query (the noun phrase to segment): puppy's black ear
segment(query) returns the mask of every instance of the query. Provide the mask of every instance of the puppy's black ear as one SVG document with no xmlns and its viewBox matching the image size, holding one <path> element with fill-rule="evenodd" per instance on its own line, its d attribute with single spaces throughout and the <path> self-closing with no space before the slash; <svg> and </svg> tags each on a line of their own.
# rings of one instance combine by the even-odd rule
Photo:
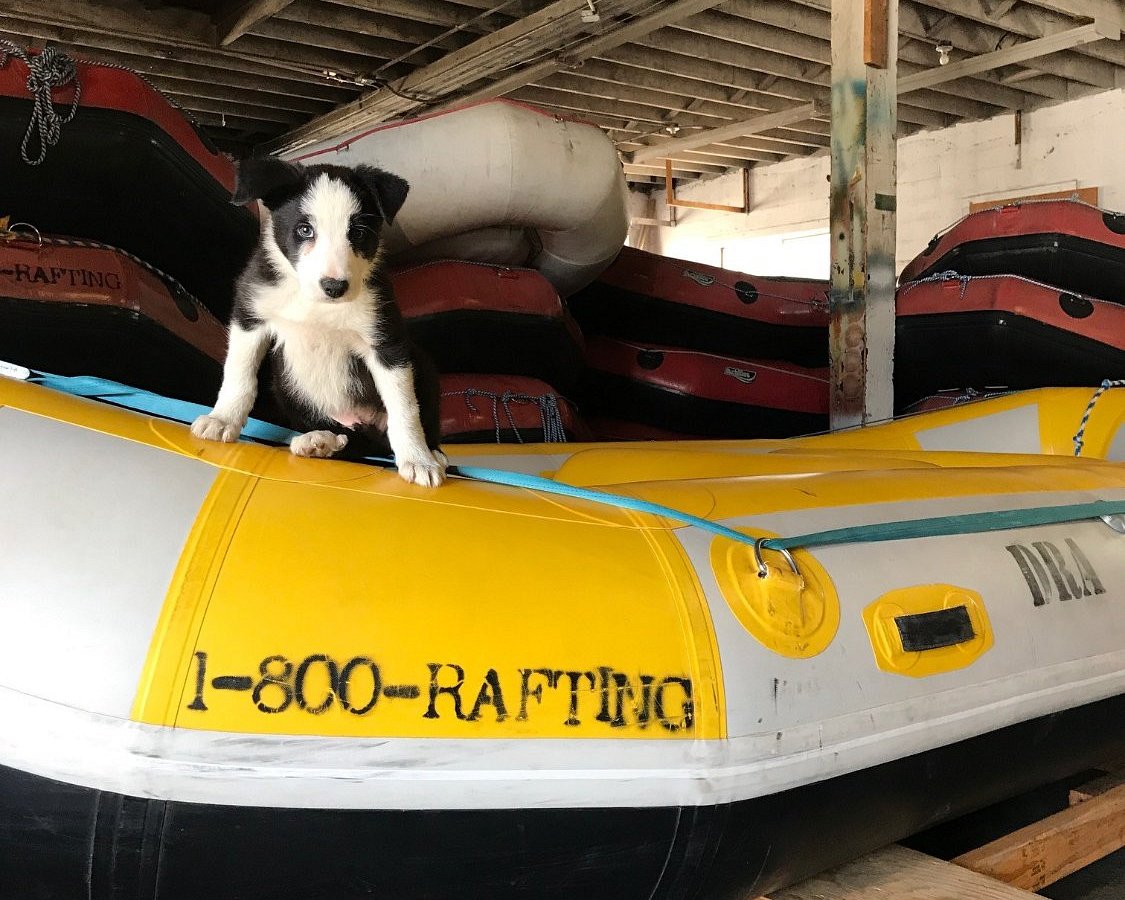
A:
<svg viewBox="0 0 1125 900">
<path fill-rule="evenodd" d="M 357 175 L 374 197 L 385 222 L 391 222 L 404 203 L 409 190 L 408 182 L 396 175 L 368 165 L 358 165 L 355 170 Z"/>
<path fill-rule="evenodd" d="M 253 199 L 261 199 L 270 210 L 274 209 L 289 195 L 296 191 L 303 180 L 302 166 L 271 157 L 243 159 L 238 165 L 235 189 L 231 201 L 235 204 L 243 204 Z"/>
</svg>

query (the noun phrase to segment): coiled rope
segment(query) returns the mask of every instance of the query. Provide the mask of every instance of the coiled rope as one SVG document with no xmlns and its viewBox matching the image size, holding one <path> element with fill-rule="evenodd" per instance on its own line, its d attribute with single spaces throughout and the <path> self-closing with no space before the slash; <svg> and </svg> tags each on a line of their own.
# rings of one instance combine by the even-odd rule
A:
<svg viewBox="0 0 1125 900">
<path fill-rule="evenodd" d="M 39 165 L 44 161 L 48 150 L 59 142 L 63 125 L 68 124 L 77 114 L 81 97 L 81 84 L 77 76 L 77 65 L 72 58 L 52 47 L 48 47 L 34 57 L 30 56 L 20 47 L 6 40 L 0 40 L 0 66 L 6 65 L 10 57 L 19 58 L 28 68 L 27 89 L 33 100 L 32 117 L 21 144 L 21 158 L 28 165 Z M 68 114 L 60 115 L 53 104 L 52 91 L 73 82 L 73 96 Z M 38 154 L 33 160 L 29 149 L 34 138 L 38 141 Z"/>
<path fill-rule="evenodd" d="M 463 391 L 447 392 L 442 394 L 443 397 L 458 396 L 463 397 L 468 408 L 473 412 L 479 412 L 471 400 L 474 396 L 491 402 L 496 443 L 502 443 L 502 429 L 500 415 L 501 406 L 518 443 L 525 443 L 517 426 L 511 404 L 534 404 L 539 410 L 544 443 L 564 443 L 568 440 L 562 420 L 556 396 L 552 393 L 536 396 L 508 391 L 498 394 L 494 392 L 471 388 Z"/>
</svg>

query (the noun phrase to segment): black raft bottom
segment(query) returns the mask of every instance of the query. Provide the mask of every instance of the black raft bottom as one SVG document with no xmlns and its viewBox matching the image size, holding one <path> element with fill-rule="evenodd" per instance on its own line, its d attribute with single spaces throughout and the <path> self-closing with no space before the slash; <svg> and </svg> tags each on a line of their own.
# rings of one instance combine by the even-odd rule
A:
<svg viewBox="0 0 1125 900">
<path fill-rule="evenodd" d="M 221 382 L 222 364 L 152 320 L 133 311 L 109 306 L 52 303 L 0 297 L 0 359 L 57 375 L 89 375 L 109 379 L 163 395 L 208 405 L 213 404 Z"/>
<path fill-rule="evenodd" d="M 1125 351 L 1023 316 L 1000 312 L 984 311 L 898 317 L 896 332 L 895 371 L 895 400 L 898 411 L 929 395 L 945 389 L 1002 387 L 1017 390 L 1054 386 L 1098 386 L 1103 379 L 1125 378 Z"/>
<path fill-rule="evenodd" d="M 271 809 L 143 800 L 77 787 L 0 766 L 0 896 L 32 900 L 271 900 L 337 898 L 447 900 L 693 900 L 755 897 L 936 824 L 1088 768 L 1125 751 L 1125 697 L 1120 696 L 1003 729 L 956 744 L 772 796 L 715 807 L 682 808 L 449 811 L 350 811 Z"/>
<path fill-rule="evenodd" d="M 703 438 L 756 439 L 786 438 L 825 431 L 828 427 L 828 415 L 726 401 L 677 392 L 657 385 L 645 384 L 624 376 L 592 370 L 583 381 L 579 395 L 581 413 L 589 418 L 601 416 L 638 423 L 665 430 Z M 811 389 L 827 391 L 827 386 L 820 384 Z"/>
</svg>

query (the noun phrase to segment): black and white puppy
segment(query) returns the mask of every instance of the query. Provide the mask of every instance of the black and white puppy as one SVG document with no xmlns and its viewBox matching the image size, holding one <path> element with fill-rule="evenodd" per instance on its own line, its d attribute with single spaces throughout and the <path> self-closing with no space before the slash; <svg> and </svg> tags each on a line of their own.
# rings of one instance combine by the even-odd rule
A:
<svg viewBox="0 0 1125 900">
<path fill-rule="evenodd" d="M 191 432 L 202 439 L 236 441 L 256 400 L 258 371 L 268 351 L 271 355 L 274 394 L 280 411 L 300 434 L 290 442 L 293 454 L 328 458 L 352 443 L 351 451 L 393 452 L 400 475 L 409 482 L 434 487 L 444 482 L 447 460 L 440 450 L 439 394 L 436 375 L 409 342 L 382 263 L 381 227 L 398 213 L 410 188 L 405 180 L 374 167 L 304 166 L 266 157 L 241 162 L 232 203 L 260 199 L 265 207 L 259 244 L 238 281 L 221 388 L 213 412 L 194 421 Z"/>
</svg>

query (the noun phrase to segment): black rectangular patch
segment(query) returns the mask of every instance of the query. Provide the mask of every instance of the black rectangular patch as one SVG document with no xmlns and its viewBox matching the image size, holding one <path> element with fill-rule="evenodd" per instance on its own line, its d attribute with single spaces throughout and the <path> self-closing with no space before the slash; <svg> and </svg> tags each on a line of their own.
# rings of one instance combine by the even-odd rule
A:
<svg viewBox="0 0 1125 900">
<path fill-rule="evenodd" d="M 895 622 L 898 627 L 904 650 L 908 652 L 931 650 L 952 646 L 971 640 L 976 636 L 966 606 L 957 606 L 950 608 L 924 613 L 896 617 Z"/>
<path fill-rule="evenodd" d="M 897 211 L 897 199 L 896 195 L 876 193 L 874 199 L 874 205 L 876 210 L 882 211 L 893 212 Z"/>
</svg>

